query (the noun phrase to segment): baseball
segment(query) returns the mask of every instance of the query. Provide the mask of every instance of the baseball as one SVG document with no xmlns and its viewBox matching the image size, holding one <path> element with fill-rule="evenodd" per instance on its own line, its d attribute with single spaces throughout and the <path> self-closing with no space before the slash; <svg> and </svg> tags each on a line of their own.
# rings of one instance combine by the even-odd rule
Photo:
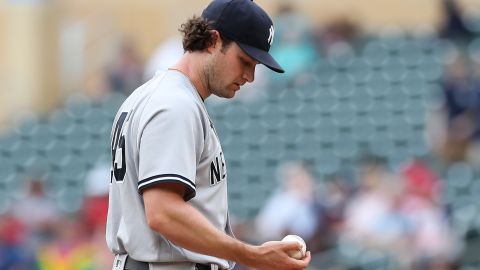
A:
<svg viewBox="0 0 480 270">
<path fill-rule="evenodd" d="M 282 241 L 293 242 L 297 242 L 301 244 L 301 249 L 297 250 L 291 250 L 287 252 L 290 257 L 297 259 L 299 259 L 299 260 L 304 258 L 306 253 L 306 244 L 304 240 L 300 237 L 296 235 L 286 235 L 282 240 Z"/>
</svg>

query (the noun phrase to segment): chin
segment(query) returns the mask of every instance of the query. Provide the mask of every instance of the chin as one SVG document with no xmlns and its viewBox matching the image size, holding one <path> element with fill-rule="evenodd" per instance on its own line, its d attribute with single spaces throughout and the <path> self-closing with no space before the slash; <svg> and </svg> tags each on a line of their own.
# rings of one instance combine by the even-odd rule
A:
<svg viewBox="0 0 480 270">
<path fill-rule="evenodd" d="M 224 96 L 224 98 L 226 98 L 230 99 L 234 97 L 235 95 L 235 91 L 230 94 L 229 92 L 229 94 Z"/>
<path fill-rule="evenodd" d="M 231 99 L 229 98 L 233 98 L 235 96 L 236 92 L 235 90 L 226 90 L 222 93 L 221 97 Z"/>
</svg>

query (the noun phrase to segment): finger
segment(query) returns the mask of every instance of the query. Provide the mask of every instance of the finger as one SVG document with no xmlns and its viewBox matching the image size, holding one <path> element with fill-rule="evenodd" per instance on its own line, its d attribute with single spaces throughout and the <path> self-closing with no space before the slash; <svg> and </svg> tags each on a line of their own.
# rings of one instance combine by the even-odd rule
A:
<svg viewBox="0 0 480 270">
<path fill-rule="evenodd" d="M 304 262 L 308 265 L 310 263 L 311 259 L 311 252 L 309 251 L 307 251 L 304 258 L 301 260 Z"/>
<path fill-rule="evenodd" d="M 309 250 L 302 259 L 298 260 L 297 259 L 293 259 L 293 262 L 296 266 L 296 268 L 305 269 L 307 269 L 309 264 L 310 264 L 311 258 L 311 254 Z"/>
<path fill-rule="evenodd" d="M 281 244 L 281 249 L 285 251 L 294 250 L 298 250 L 302 248 L 301 244 L 295 241 L 282 241 Z"/>
</svg>

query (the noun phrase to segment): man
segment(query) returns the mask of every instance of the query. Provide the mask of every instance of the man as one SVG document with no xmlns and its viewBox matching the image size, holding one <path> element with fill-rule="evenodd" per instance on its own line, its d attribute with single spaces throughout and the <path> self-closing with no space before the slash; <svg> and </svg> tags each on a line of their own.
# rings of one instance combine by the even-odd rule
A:
<svg viewBox="0 0 480 270">
<path fill-rule="evenodd" d="M 212 122 L 210 120 L 203 101 L 212 94 L 231 99 L 243 84 L 254 81 L 255 66 L 260 62 L 278 73 L 284 71 L 268 53 L 274 34 L 272 21 L 264 11 L 250 0 L 214 0 L 203 12 L 201 17 L 194 17 L 181 26 L 185 53 L 175 66 L 166 71 L 162 71 L 134 92 L 119 109 L 112 130 L 112 173 L 106 237 L 109 248 L 116 255 L 112 269 L 157 270 L 232 269 L 235 261 L 256 269 L 274 270 L 291 269 L 306 269 L 311 257 L 309 252 L 301 261 L 288 257 L 287 251 L 300 248 L 299 243 L 267 242 L 260 246 L 253 246 L 235 239 L 232 235 L 228 220 L 227 191 L 227 173 L 222 149 Z"/>
</svg>

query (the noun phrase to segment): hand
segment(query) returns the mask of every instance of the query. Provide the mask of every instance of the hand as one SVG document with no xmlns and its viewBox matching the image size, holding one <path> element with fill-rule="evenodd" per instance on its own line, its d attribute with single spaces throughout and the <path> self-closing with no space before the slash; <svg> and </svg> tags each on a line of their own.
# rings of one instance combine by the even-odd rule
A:
<svg viewBox="0 0 480 270">
<path fill-rule="evenodd" d="M 300 244 L 295 242 L 291 242 L 271 241 L 256 247 L 257 256 L 254 259 L 250 265 L 252 267 L 258 270 L 301 270 L 306 269 L 311 260 L 311 255 L 309 251 L 308 251 L 303 259 L 299 260 L 292 258 L 288 256 L 287 251 L 292 250 L 297 250 L 300 248 Z"/>
</svg>

